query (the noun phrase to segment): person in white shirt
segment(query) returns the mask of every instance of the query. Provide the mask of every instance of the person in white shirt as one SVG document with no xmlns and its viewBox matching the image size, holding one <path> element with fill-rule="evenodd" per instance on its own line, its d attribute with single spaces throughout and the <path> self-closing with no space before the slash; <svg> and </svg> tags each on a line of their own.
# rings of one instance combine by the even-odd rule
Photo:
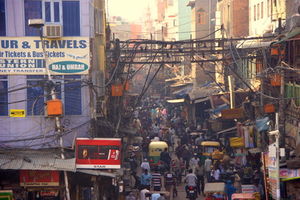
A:
<svg viewBox="0 0 300 200">
<path fill-rule="evenodd" d="M 147 159 L 145 158 L 143 162 L 141 163 L 141 167 L 143 170 L 147 169 L 149 173 L 150 171 L 150 165 Z"/>
<path fill-rule="evenodd" d="M 211 180 L 211 168 L 212 160 L 208 157 L 207 157 L 204 164 L 205 173 L 206 173 L 207 182 L 210 182 Z"/>
<path fill-rule="evenodd" d="M 141 190 L 140 193 L 140 200 L 147 200 L 146 196 L 146 192 L 147 193 L 151 192 L 149 190 L 145 188 L 146 189 Z"/>
<path fill-rule="evenodd" d="M 195 170 L 198 165 L 199 161 L 200 161 L 196 154 L 195 154 L 193 158 L 191 159 L 189 163 L 189 167 L 193 170 L 193 173 L 195 173 Z"/>
<path fill-rule="evenodd" d="M 197 178 L 195 174 L 193 173 L 192 169 L 189 169 L 188 173 L 189 172 L 186 176 L 185 179 L 186 187 L 185 185 L 186 195 L 188 191 L 188 187 L 191 186 L 195 188 L 196 190 L 197 184 Z"/>
<path fill-rule="evenodd" d="M 215 167 L 213 173 L 214 181 L 219 181 L 220 177 L 220 169 L 217 167 Z"/>
</svg>

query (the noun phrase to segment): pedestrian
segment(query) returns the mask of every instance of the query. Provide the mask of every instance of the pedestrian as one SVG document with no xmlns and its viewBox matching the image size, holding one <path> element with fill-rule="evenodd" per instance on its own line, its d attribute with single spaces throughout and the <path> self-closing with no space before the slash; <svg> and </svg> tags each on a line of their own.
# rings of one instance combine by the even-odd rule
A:
<svg viewBox="0 0 300 200">
<path fill-rule="evenodd" d="M 170 194 L 170 200 L 174 199 L 173 198 L 173 192 L 174 188 L 176 185 L 176 178 L 174 174 L 172 173 L 170 172 L 172 171 L 168 171 L 165 175 L 165 177 L 164 181 L 165 185 L 164 184 L 166 191 L 168 191 Z"/>
<path fill-rule="evenodd" d="M 160 193 L 160 198 L 159 196 L 158 200 L 166 200 L 165 195 L 162 193 Z"/>
<path fill-rule="evenodd" d="M 192 169 L 189 169 L 188 173 L 185 178 L 185 182 L 186 184 L 185 188 L 186 192 L 186 196 L 188 196 L 188 188 L 190 187 L 194 187 L 197 193 L 197 178 L 195 174 L 193 173 Z"/>
<path fill-rule="evenodd" d="M 193 173 L 195 173 L 195 170 L 200 160 L 199 159 L 197 156 L 197 154 L 193 154 L 195 155 L 190 159 L 189 163 L 189 167 L 193 170 Z"/>
<path fill-rule="evenodd" d="M 146 157 L 141 164 L 141 166 L 140 166 L 143 170 L 147 169 L 149 173 L 150 171 L 150 165 Z"/>
<path fill-rule="evenodd" d="M 237 193 L 241 193 L 242 192 L 241 187 L 241 179 L 239 175 L 240 174 L 238 174 L 236 169 L 234 169 L 233 173 L 234 171 L 234 186 L 236 189 Z"/>
<path fill-rule="evenodd" d="M 161 173 L 160 175 L 159 170 L 157 166 L 156 168 L 155 166 L 154 171 L 151 175 L 152 175 L 152 186 L 154 191 L 160 191 L 161 189 L 162 182 L 161 177 Z"/>
<path fill-rule="evenodd" d="M 140 193 L 140 200 L 146 200 L 149 198 L 146 197 L 146 193 L 147 195 L 150 191 L 147 189 L 145 188 L 141 190 Z"/>
<path fill-rule="evenodd" d="M 197 177 L 197 189 L 200 196 L 201 192 L 204 196 L 204 174 L 205 174 L 204 170 L 204 166 L 199 162 L 195 170 L 195 173 Z"/>
<path fill-rule="evenodd" d="M 141 189 L 147 188 L 146 189 L 150 190 L 151 182 L 152 177 L 150 173 L 149 175 L 147 168 L 146 170 L 145 168 L 144 173 L 142 173 L 140 182 L 141 184 Z"/>
<path fill-rule="evenodd" d="M 233 186 L 231 180 L 228 180 L 225 185 L 225 194 L 227 195 L 227 199 L 229 200 L 233 199 L 231 198 L 232 196 L 232 194 L 236 192 L 236 190 Z"/>
<path fill-rule="evenodd" d="M 220 174 L 221 172 L 218 166 L 215 166 L 213 171 L 211 172 L 213 172 L 212 175 L 214 179 L 215 182 L 218 182 L 220 178 Z"/>
<path fill-rule="evenodd" d="M 137 200 L 137 199 L 134 194 L 135 193 L 131 192 L 126 196 L 125 200 Z"/>
<path fill-rule="evenodd" d="M 166 169 L 168 170 L 170 169 L 170 165 L 171 159 L 169 152 L 168 154 L 168 150 L 166 147 L 163 152 L 161 152 L 160 156 L 160 160 L 164 162 Z"/>
<path fill-rule="evenodd" d="M 210 179 L 211 175 L 211 168 L 212 160 L 208 157 L 207 157 L 204 164 L 204 167 L 206 175 L 207 182 L 211 182 L 211 177 Z"/>
<path fill-rule="evenodd" d="M 162 196 L 158 193 L 153 193 L 151 196 L 151 200 L 157 200 Z"/>
</svg>

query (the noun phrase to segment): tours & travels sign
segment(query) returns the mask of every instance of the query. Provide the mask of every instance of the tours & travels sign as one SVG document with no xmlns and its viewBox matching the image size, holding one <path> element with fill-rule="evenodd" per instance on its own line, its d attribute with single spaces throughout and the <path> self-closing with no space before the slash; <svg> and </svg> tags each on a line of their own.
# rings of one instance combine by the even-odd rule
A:
<svg viewBox="0 0 300 200">
<path fill-rule="evenodd" d="M 59 39 L 45 39 L 41 40 L 40 37 L 0 37 L 0 74 L 10 75 L 47 75 L 47 68 L 50 74 L 65 74 L 63 75 L 72 74 L 88 74 L 90 63 L 90 58 L 89 37 L 63 37 Z"/>
</svg>

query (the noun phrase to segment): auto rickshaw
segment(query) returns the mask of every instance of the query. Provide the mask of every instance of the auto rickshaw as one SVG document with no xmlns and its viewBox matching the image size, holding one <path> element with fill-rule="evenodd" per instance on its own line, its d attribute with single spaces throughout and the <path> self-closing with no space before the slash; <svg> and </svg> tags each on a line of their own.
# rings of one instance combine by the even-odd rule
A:
<svg viewBox="0 0 300 200">
<path fill-rule="evenodd" d="M 161 152 L 163 152 L 165 148 L 168 148 L 168 144 L 166 142 L 162 141 L 152 141 L 151 143 L 150 141 L 149 148 L 149 160 L 150 166 L 157 166 L 161 163 L 159 163 L 160 157 Z"/>
<path fill-rule="evenodd" d="M 260 200 L 260 194 L 258 193 L 234 193 L 232 196 L 232 200 Z"/>
<path fill-rule="evenodd" d="M 200 144 L 200 148 L 203 156 L 210 157 L 211 157 L 214 159 L 222 159 L 223 156 L 220 156 L 220 154 L 224 155 L 222 154 L 224 153 L 219 151 L 220 146 L 220 142 L 214 141 L 202 141 Z M 215 156 L 215 158 L 214 158 L 211 156 Z"/>
</svg>

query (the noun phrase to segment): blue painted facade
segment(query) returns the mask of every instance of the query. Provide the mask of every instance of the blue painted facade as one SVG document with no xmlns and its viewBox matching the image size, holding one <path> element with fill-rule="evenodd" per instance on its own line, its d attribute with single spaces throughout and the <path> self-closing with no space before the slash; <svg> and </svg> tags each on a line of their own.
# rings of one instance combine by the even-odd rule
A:
<svg viewBox="0 0 300 200">
<path fill-rule="evenodd" d="M 36 75 L 0 75 L 0 148 L 4 149 L 11 148 L 50 148 L 59 146 L 57 134 L 55 131 L 55 126 L 54 119 L 45 117 L 45 102 L 50 98 L 45 83 L 48 77 Z M 93 18 L 94 10 L 91 0 L 55 1 L 51 6 L 50 1 L 32 0 L 0 0 L 0 36 L 13 37 L 36 36 L 40 34 L 38 30 L 28 27 L 28 19 L 33 18 L 44 18 L 44 21 L 50 21 L 54 23 L 60 23 L 63 27 L 63 36 L 81 37 L 79 36 L 94 38 L 94 16 Z M 64 102 L 64 115 L 61 119 L 64 137 L 64 147 L 72 147 L 75 137 L 89 137 L 89 131 L 91 115 L 90 104 L 91 97 L 89 90 L 85 82 L 89 77 L 89 75 L 63 75 L 61 76 L 53 76 L 58 97 Z M 10 109 L 21 109 L 26 111 L 26 118 L 17 118 L 9 117 L 9 113 Z M 92 70 L 96 67 L 91 66 Z"/>
</svg>

